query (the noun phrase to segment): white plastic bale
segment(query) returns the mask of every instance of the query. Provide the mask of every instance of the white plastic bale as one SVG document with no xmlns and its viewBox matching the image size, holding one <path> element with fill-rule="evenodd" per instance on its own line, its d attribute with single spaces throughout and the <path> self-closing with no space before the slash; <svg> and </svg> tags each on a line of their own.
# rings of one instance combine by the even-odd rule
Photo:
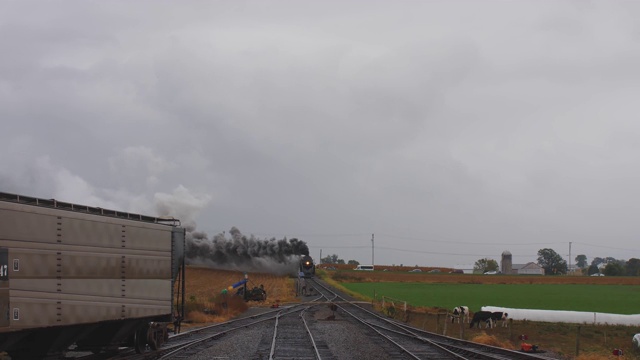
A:
<svg viewBox="0 0 640 360">
<path fill-rule="evenodd" d="M 636 326 L 640 325 L 640 314 L 627 315 L 593 312 L 566 311 L 554 310 L 522 309 L 488 306 L 483 306 L 480 310 L 494 312 L 504 312 L 508 313 L 508 318 L 516 320 L 527 320 L 545 322 L 553 322 L 574 323 L 581 324 L 585 323 L 590 324 L 600 324 L 621 325 Z"/>
</svg>

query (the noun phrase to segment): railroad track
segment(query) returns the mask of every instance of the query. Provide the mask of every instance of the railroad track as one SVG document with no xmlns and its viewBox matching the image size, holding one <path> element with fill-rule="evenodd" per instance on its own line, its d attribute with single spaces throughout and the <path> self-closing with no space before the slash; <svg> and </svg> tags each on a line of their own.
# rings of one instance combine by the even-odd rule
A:
<svg viewBox="0 0 640 360">
<path fill-rule="evenodd" d="M 390 359 L 495 359 L 514 360 L 549 359 L 543 355 L 526 353 L 470 342 L 420 330 L 387 318 L 367 309 L 360 305 L 336 294 L 335 298 L 341 300 L 335 304 L 339 310 L 370 330 L 371 336 L 386 340 L 378 343 L 388 354 Z M 327 294 L 335 294 L 331 289 L 314 280 L 313 284 L 319 292 Z"/>
<path fill-rule="evenodd" d="M 234 332 L 240 332 L 259 327 L 271 330 L 262 330 L 263 336 L 254 355 L 249 354 L 247 358 L 262 359 L 333 359 L 328 345 L 321 340 L 315 339 L 307 323 L 306 316 L 306 310 L 326 303 L 330 300 L 324 295 L 320 295 L 308 302 L 279 308 L 245 318 L 241 318 L 201 328 L 177 335 L 171 336 L 166 345 L 156 351 L 137 354 L 129 350 L 109 359 L 130 360 L 173 359 L 187 359 L 214 346 L 218 340 Z M 87 357 L 82 360 L 94 360 L 94 357 Z"/>
<path fill-rule="evenodd" d="M 169 341 L 159 350 L 138 355 L 130 349 L 108 358 L 121 360 L 188 359 L 200 353 L 199 358 L 206 358 L 203 354 L 212 354 L 209 358 L 229 356 L 222 349 L 225 342 L 242 342 L 249 337 L 254 339 L 242 357 L 257 360 L 292 359 L 301 359 L 334 360 L 355 353 L 340 353 L 341 357 L 332 353 L 335 343 L 330 344 L 320 329 L 324 326 L 342 327 L 347 326 L 366 330 L 356 330 L 365 343 L 375 344 L 379 348 L 385 359 L 508 359 L 524 360 L 535 359 L 550 359 L 541 354 L 529 354 L 466 341 L 428 332 L 385 317 L 366 308 L 362 302 L 353 301 L 337 293 L 317 280 L 309 280 L 309 284 L 320 295 L 304 303 L 272 309 L 266 309 L 263 313 L 201 328 L 180 334 L 171 336 Z M 331 321 L 319 323 L 323 320 L 320 314 L 328 312 L 327 307 L 332 311 Z M 83 360 L 105 359 L 104 354 L 82 357 Z M 340 326 L 340 321 L 345 319 L 349 321 Z"/>
<path fill-rule="evenodd" d="M 253 358 L 256 359 L 324 359 L 329 360 L 333 359 L 329 346 L 322 340 L 315 337 L 308 323 L 313 322 L 312 318 L 308 317 L 308 310 L 326 303 L 330 300 L 325 294 L 321 295 L 305 305 L 301 311 L 297 314 L 291 313 L 285 314 L 277 318 L 272 329 L 270 342 L 266 343 L 267 336 L 263 336 L 263 340 L 260 345 L 258 350 Z M 268 357 L 263 356 L 268 353 Z"/>
<path fill-rule="evenodd" d="M 284 306 L 277 309 L 269 309 L 262 313 L 221 323 L 203 327 L 171 336 L 168 342 L 162 347 L 155 351 L 150 351 L 140 354 L 135 353 L 132 349 L 123 349 L 116 354 L 112 354 L 106 358 L 104 354 L 99 354 L 76 357 L 73 359 L 80 360 L 100 360 L 104 359 L 131 360 L 174 359 L 181 359 L 188 358 L 201 351 L 210 347 L 212 343 L 228 334 L 264 324 L 274 320 L 280 316 L 289 314 L 298 313 L 304 309 L 304 304 L 289 306 Z"/>
</svg>

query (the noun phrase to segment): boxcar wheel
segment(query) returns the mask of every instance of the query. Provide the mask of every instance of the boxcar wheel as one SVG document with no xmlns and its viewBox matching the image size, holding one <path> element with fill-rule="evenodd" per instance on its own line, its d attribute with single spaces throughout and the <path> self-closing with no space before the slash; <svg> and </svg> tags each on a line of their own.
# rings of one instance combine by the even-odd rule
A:
<svg viewBox="0 0 640 360">
<path fill-rule="evenodd" d="M 152 327 L 151 326 L 148 330 L 148 335 L 149 345 L 151 349 L 155 351 L 159 348 L 159 343 L 157 338 L 158 334 L 158 332 Z"/>
<path fill-rule="evenodd" d="M 165 334 L 168 339 L 168 334 L 166 334 L 166 329 L 164 325 L 160 323 L 153 323 L 148 327 L 147 334 L 147 340 L 150 347 L 154 351 L 159 349 L 163 345 L 165 338 Z"/>
<path fill-rule="evenodd" d="M 146 338 L 147 340 L 147 329 L 146 327 L 142 327 L 136 331 L 134 335 L 134 346 L 136 353 L 141 354 L 145 352 L 147 343 Z"/>
</svg>

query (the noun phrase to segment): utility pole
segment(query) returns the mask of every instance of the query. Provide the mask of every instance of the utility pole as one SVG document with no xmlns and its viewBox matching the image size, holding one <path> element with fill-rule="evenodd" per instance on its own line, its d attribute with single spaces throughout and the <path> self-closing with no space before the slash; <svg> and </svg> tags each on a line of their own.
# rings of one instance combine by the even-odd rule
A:
<svg viewBox="0 0 640 360">
<path fill-rule="evenodd" d="M 568 273 L 571 273 L 571 248 L 572 242 L 569 242 L 569 266 Z"/>
<path fill-rule="evenodd" d="M 371 243 L 372 241 L 372 266 L 376 265 L 374 263 L 374 234 L 372 234 Z"/>
<path fill-rule="evenodd" d="M 320 257 L 318 261 L 318 264 L 321 264 L 322 262 L 322 249 L 320 249 Z"/>
</svg>

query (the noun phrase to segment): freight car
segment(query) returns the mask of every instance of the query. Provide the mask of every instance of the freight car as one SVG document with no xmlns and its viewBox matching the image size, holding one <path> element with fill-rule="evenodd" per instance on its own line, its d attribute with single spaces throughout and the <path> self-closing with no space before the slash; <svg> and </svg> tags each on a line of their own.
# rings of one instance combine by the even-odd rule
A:
<svg viewBox="0 0 640 360">
<path fill-rule="evenodd" d="M 6 352 L 14 359 L 33 359 L 63 354 L 73 345 L 74 351 L 102 352 L 124 346 L 133 347 L 140 353 L 148 347 L 155 349 L 168 339 L 168 331 L 179 332 L 180 322 L 184 315 L 184 268 L 185 232 L 178 220 L 153 217 L 0 192 L 0 315 L 0 353 Z"/>
<path fill-rule="evenodd" d="M 312 258 L 307 255 L 305 255 L 301 257 L 299 270 L 305 278 L 306 277 L 313 277 L 315 274 L 315 265 Z"/>
</svg>

